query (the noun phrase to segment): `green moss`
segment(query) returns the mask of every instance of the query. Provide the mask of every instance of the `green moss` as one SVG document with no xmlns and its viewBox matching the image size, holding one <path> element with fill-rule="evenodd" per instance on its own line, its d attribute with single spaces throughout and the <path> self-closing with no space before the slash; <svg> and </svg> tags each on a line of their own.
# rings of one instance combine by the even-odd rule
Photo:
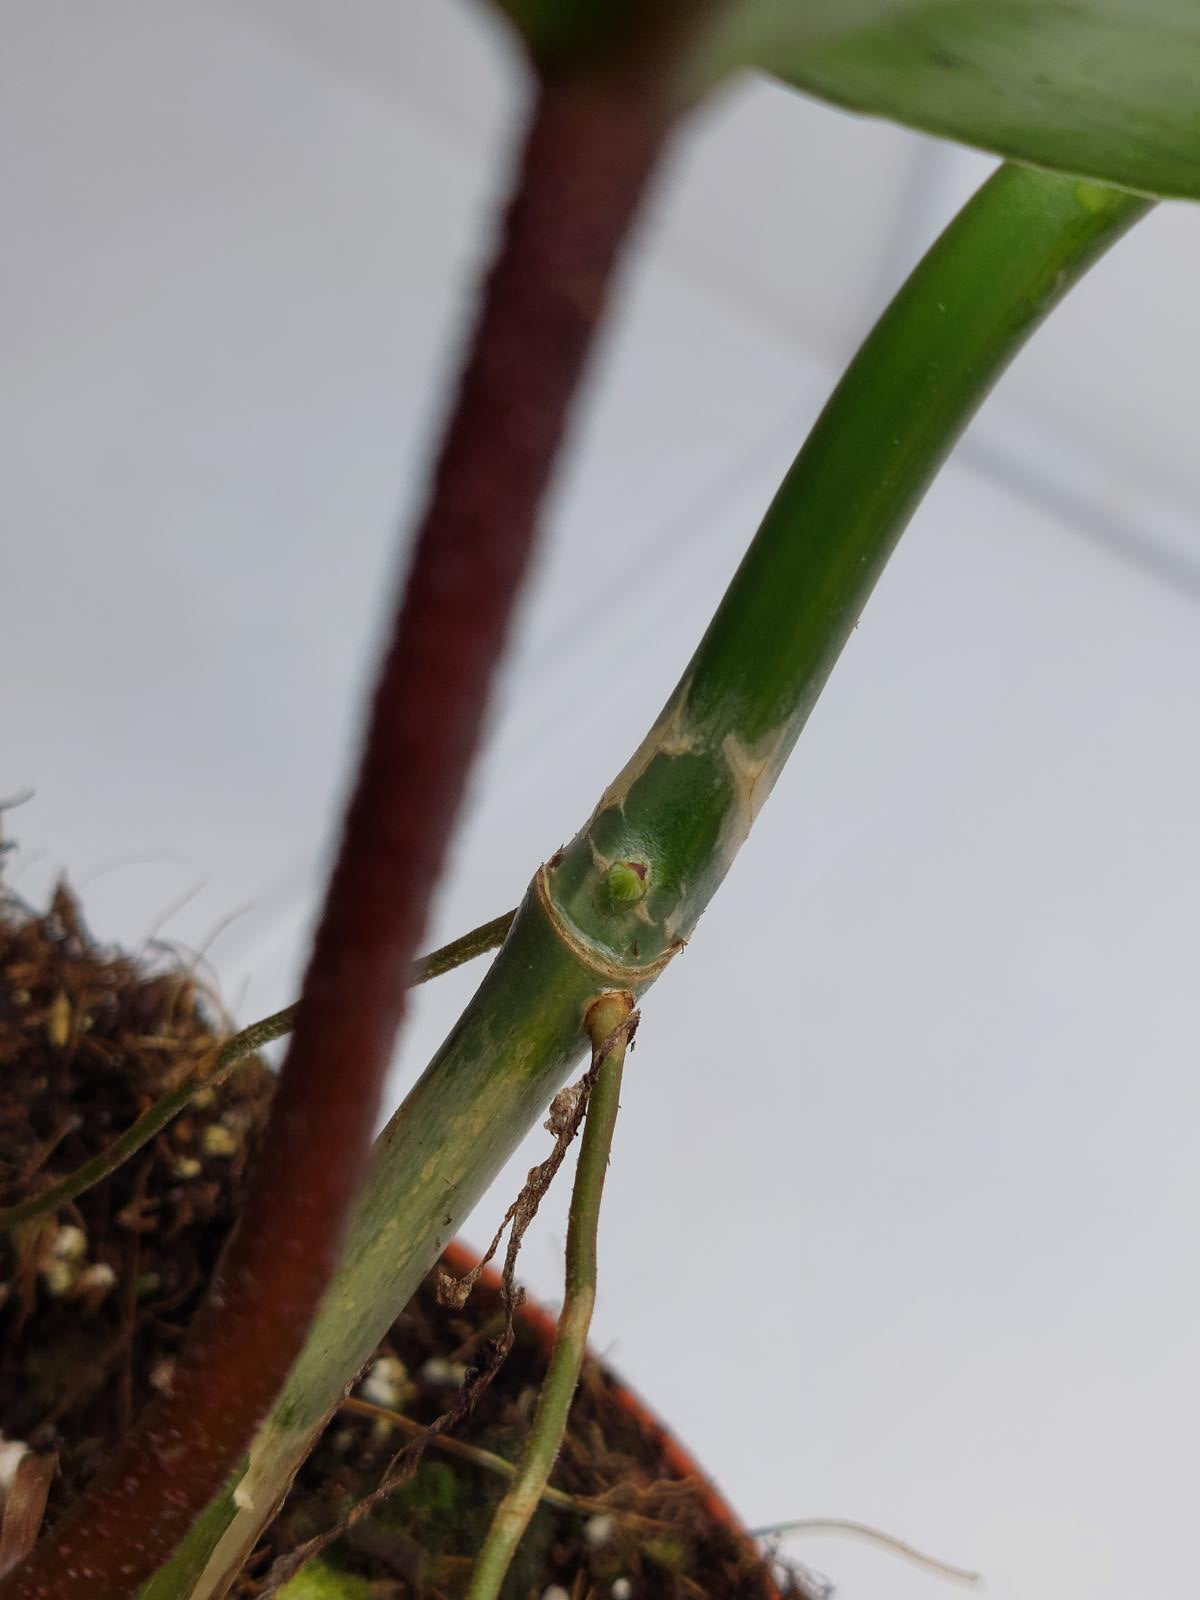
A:
<svg viewBox="0 0 1200 1600">
<path fill-rule="evenodd" d="M 370 1600 L 370 1584 L 367 1579 L 340 1571 L 320 1559 L 313 1559 L 279 1591 L 279 1600 Z"/>
<path fill-rule="evenodd" d="M 661 1536 L 647 1539 L 642 1547 L 642 1552 L 645 1557 L 662 1569 L 673 1572 L 682 1572 L 688 1570 L 689 1560 L 689 1552 L 685 1543 L 680 1539 L 668 1536 Z"/>
<path fill-rule="evenodd" d="M 444 1461 L 434 1459 L 424 1462 L 415 1476 L 386 1500 L 376 1514 L 387 1525 L 420 1532 L 420 1536 L 432 1545 L 440 1545 L 453 1536 L 464 1521 L 471 1516 L 480 1497 L 476 1474 L 459 1470 Z"/>
</svg>

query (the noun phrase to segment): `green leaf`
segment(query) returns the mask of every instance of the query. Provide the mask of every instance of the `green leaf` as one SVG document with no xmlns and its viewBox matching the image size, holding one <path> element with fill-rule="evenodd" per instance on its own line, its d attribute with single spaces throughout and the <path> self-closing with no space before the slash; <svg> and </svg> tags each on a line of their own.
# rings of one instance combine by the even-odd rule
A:
<svg viewBox="0 0 1200 1600">
<path fill-rule="evenodd" d="M 705 0 L 494 0 L 522 34 L 536 60 L 548 71 L 635 54 L 650 38 L 668 42 L 676 85 L 685 98 L 694 98 L 741 67 L 761 67 L 812 95 L 1018 160 L 1155 196 L 1200 198 L 1200 0 Z"/>
<path fill-rule="evenodd" d="M 1200 198 L 1200 5 L 1196 0 L 754 0 L 732 9 L 708 36 L 700 77 L 711 82 L 738 64 L 765 67 L 796 87 L 845 107 L 885 117 L 1022 161 L 1158 196 Z"/>
</svg>

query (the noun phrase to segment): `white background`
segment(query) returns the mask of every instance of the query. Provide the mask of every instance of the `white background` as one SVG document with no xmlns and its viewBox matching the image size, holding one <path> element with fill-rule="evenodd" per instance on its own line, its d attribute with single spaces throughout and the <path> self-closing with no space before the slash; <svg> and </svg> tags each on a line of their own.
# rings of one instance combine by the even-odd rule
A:
<svg viewBox="0 0 1200 1600">
<path fill-rule="evenodd" d="M 820 1512 L 866 1518 L 985 1573 L 1001 1600 L 1135 1600 L 1193 1592 L 1200 1104 L 1195 1067 L 1200 541 L 1195 375 L 1200 216 L 1164 207 L 1099 267 L 1006 378 L 914 522 L 759 826 L 692 945 L 652 993 L 628 1079 L 606 1207 L 597 1343 L 678 1429 L 753 1524 Z M 22 846 L 8 874 L 33 899 L 68 867 L 100 937 L 204 946 L 230 1006 L 246 1021 L 292 996 L 353 745 L 356 705 L 451 367 L 524 87 L 503 33 L 466 0 L 5 0 L 0 12 L 0 428 L 5 536 L 0 585 L 0 792 L 37 791 L 5 824 Z M 843 363 L 897 282 L 990 163 L 746 80 L 690 123 L 657 195 L 583 409 L 430 942 L 512 905 L 534 866 L 575 829 L 669 691 L 788 460 Z M 850 1600 L 935 1594 L 936 1581 L 845 1541 L 795 1545 Z M 474 969 L 422 992 L 390 1086 L 394 1103 L 478 980 Z M 525 1247 L 534 1290 L 557 1294 L 565 1186 Z M 467 1231 L 482 1240 L 546 1140 L 539 1134 L 511 1165 Z"/>
</svg>

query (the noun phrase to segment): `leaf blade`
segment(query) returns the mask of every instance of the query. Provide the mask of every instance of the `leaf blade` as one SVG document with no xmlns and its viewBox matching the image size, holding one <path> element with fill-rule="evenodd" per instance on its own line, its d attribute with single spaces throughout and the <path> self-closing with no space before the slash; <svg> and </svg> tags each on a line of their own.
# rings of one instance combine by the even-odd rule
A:
<svg viewBox="0 0 1200 1600">
<path fill-rule="evenodd" d="M 878 116 L 1008 158 L 1156 197 L 1200 199 L 1200 6 L 1193 0 L 708 0 L 690 3 L 692 23 L 674 42 L 676 91 L 692 100 L 742 68 L 761 68 L 803 92 L 858 113 Z M 612 57 L 686 7 L 686 0 L 585 0 L 566 8 L 549 0 L 494 0 L 523 37 L 534 59 L 548 70 Z"/>
<path fill-rule="evenodd" d="M 854 111 L 876 115 L 1009 158 L 1159 197 L 1200 198 L 1200 98 L 1194 90 L 1200 61 L 1200 8 L 1185 0 L 879 0 L 847 9 L 822 0 L 815 10 L 842 22 L 818 29 L 809 6 L 801 29 L 770 27 L 765 15 L 758 38 L 742 37 L 738 52 L 796 88 Z M 719 44 L 706 69 L 715 75 L 728 70 L 733 57 L 721 58 Z"/>
</svg>

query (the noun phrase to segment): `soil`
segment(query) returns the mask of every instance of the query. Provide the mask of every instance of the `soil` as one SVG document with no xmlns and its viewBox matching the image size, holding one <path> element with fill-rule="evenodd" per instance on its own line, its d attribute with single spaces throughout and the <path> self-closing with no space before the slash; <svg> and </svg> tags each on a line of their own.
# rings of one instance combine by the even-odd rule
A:
<svg viewBox="0 0 1200 1600">
<path fill-rule="evenodd" d="M 0 1434 L 55 1465 L 43 1527 L 80 1493 L 103 1457 L 156 1387 L 169 1383 L 172 1360 L 239 1209 L 247 1166 L 270 1099 L 271 1073 L 251 1058 L 103 1182 L 46 1218 L 0 1234 Z M 61 887 L 44 915 L 0 897 L 0 1206 L 39 1192 L 103 1148 L 160 1095 L 203 1065 L 229 1027 L 214 999 L 185 965 L 137 960 L 94 944 L 67 889 Z M 810 1591 L 776 1568 L 774 1576 L 716 1511 L 708 1487 L 686 1474 L 652 1421 L 634 1410 L 609 1371 L 588 1360 L 552 1482 L 574 1502 L 540 1506 L 504 1587 L 504 1600 L 791 1600 Z M 233 1592 L 244 1600 L 261 1593 L 272 1563 L 343 1517 L 375 1485 L 408 1435 L 362 1406 L 380 1405 L 427 1424 L 451 1406 L 473 1360 L 503 1324 L 497 1285 L 484 1278 L 462 1310 L 438 1305 L 432 1274 L 386 1338 L 346 1406 L 335 1414 Z M 330 1547 L 321 1560 L 347 1578 L 336 1590 L 372 1600 L 459 1600 L 505 1479 L 455 1452 L 453 1441 L 431 1441 L 413 1478 Z M 547 1356 L 544 1324 L 522 1315 L 510 1355 L 454 1439 L 512 1461 L 519 1453 Z M 310 1567 L 285 1595 L 318 1595 L 317 1569 Z"/>
<path fill-rule="evenodd" d="M 172 1361 L 237 1213 L 250 1151 L 270 1097 L 272 1077 L 262 1062 L 250 1061 L 221 1088 L 206 1094 L 105 1181 L 48 1216 L 0 1234 L 0 1424 L 4 1437 L 59 1459 L 50 1490 L 48 1518 L 77 1493 L 156 1387 L 169 1382 Z M 99 948 L 84 929 L 75 900 L 61 887 L 44 915 L 32 914 L 11 898 L 0 901 L 0 1205 L 11 1205 L 48 1186 L 103 1149 L 160 1096 L 205 1062 L 223 1028 L 219 1010 L 191 971 L 174 964 L 142 962 Z"/>
</svg>

